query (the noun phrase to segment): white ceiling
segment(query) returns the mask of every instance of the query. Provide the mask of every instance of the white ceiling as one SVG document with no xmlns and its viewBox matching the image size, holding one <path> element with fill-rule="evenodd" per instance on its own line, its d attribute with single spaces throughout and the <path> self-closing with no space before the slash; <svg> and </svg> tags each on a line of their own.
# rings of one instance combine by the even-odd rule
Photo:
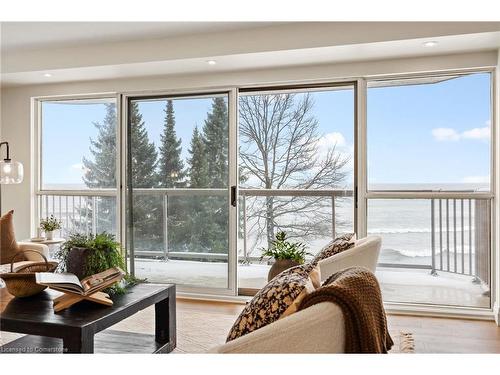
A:
<svg viewBox="0 0 500 375">
<path fill-rule="evenodd" d="M 318 23 L 146 23 L 2 23 L 2 87 L 6 86 L 149 76 L 219 72 L 377 60 L 435 55 L 458 54 L 466 52 L 495 51 L 500 50 L 500 22 L 482 23 L 338 23 L 332 22 Z M 422 43 L 431 40 L 439 42 L 435 47 L 425 48 Z M 217 60 L 217 65 L 208 65 L 206 60 Z"/>
<path fill-rule="evenodd" d="M 146 39 L 153 39 L 166 38 L 204 33 L 225 32 L 275 25 L 280 23 L 264 22 L 1 22 L 1 52 L 9 52 L 14 50 L 27 49 L 57 48 L 71 46 L 77 44 L 88 44 L 131 41 Z"/>
</svg>

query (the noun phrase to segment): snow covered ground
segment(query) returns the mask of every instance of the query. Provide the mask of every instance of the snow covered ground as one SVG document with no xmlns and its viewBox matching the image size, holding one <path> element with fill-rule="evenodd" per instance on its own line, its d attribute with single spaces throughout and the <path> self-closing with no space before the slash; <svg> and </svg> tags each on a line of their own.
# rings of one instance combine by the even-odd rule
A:
<svg viewBox="0 0 500 375">
<path fill-rule="evenodd" d="M 480 285 L 473 283 L 473 277 L 443 272 L 438 272 L 438 276 L 431 276 L 429 270 L 423 270 L 388 268 L 379 268 L 376 274 L 381 284 L 384 301 L 464 306 L 489 308 L 490 304 L 490 299 L 484 288 Z M 169 283 L 206 287 L 227 288 L 227 263 L 170 260 L 166 261 L 147 259 L 136 259 L 135 266 L 136 277 L 147 278 L 150 282 Z M 269 266 L 252 264 L 238 266 L 238 284 L 239 288 L 259 289 L 265 285 Z"/>
</svg>

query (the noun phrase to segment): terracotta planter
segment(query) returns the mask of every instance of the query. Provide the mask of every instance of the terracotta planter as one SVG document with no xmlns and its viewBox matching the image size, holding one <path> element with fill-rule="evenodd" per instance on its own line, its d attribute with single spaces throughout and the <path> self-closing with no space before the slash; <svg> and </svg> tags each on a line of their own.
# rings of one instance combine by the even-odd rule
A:
<svg viewBox="0 0 500 375">
<path fill-rule="evenodd" d="M 279 259 L 281 260 L 276 260 L 270 269 L 268 275 L 268 281 L 272 280 L 274 277 L 280 273 L 285 270 L 293 267 L 299 265 L 299 263 L 289 259 Z"/>
<path fill-rule="evenodd" d="M 75 274 L 79 279 L 85 278 L 85 272 L 87 264 L 87 259 L 90 254 L 92 250 L 87 248 L 74 247 L 69 250 L 66 264 L 67 268 L 67 272 Z"/>
</svg>

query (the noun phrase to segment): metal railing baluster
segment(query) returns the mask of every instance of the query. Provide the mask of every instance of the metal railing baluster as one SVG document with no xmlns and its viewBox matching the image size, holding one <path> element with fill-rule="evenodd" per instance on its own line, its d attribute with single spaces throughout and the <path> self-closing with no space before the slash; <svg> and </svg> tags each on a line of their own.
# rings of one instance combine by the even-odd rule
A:
<svg viewBox="0 0 500 375">
<path fill-rule="evenodd" d="M 75 229 L 75 196 L 72 196 L 72 203 L 71 214 L 70 219 L 72 231 L 76 230 Z"/>
<path fill-rule="evenodd" d="M 333 239 L 336 238 L 336 222 L 335 203 L 335 197 L 333 194 L 331 198 L 332 210 L 332 237 Z"/>
<path fill-rule="evenodd" d="M 60 195 L 58 200 L 59 216 L 59 220 L 63 221 L 62 220 L 62 207 L 61 209 L 62 203 L 61 205 L 62 198 Z M 61 227 L 60 233 L 63 238 L 66 234 L 65 232 L 64 234 L 64 229 L 62 228 Z"/>
<path fill-rule="evenodd" d="M 431 271 L 431 275 L 437 275 L 435 261 L 436 254 L 435 253 L 435 222 L 435 202 L 433 198 L 431 201 L 431 267 L 432 267 Z"/>
<path fill-rule="evenodd" d="M 48 205 L 49 197 L 48 195 L 44 198 L 46 198 L 45 201 L 45 216 L 43 217 L 48 217 L 49 215 L 48 211 L 49 213 Z"/>
<path fill-rule="evenodd" d="M 53 207 L 49 210 L 48 211 L 48 216 L 53 215 L 55 216 L 56 212 L 55 214 L 55 197 L 53 194 L 51 197 L 51 207 Z"/>
<path fill-rule="evenodd" d="M 97 231 L 96 212 L 97 207 L 96 196 L 92 196 L 92 210 L 91 215 L 92 229 L 92 233 L 95 235 Z"/>
<path fill-rule="evenodd" d="M 456 210 L 456 199 L 454 199 L 453 202 L 453 217 L 454 235 L 453 233 L 454 241 L 454 271 L 456 274 L 457 270 L 457 229 Z"/>
<path fill-rule="evenodd" d="M 164 239 L 164 249 L 163 256 L 164 260 L 168 260 L 169 247 L 168 240 L 168 195 L 164 193 L 163 198 L 163 209 Z"/>
<path fill-rule="evenodd" d="M 80 231 L 82 227 L 82 196 L 79 196 L 79 206 L 78 210 L 79 226 Z"/>
<path fill-rule="evenodd" d="M 450 237 L 449 218 L 449 199 L 446 199 L 446 234 L 447 254 L 447 271 L 450 271 L 450 249 L 449 251 L 450 243 Z"/>
<path fill-rule="evenodd" d="M 89 197 L 85 197 L 85 229 L 87 236 L 89 233 Z"/>
<path fill-rule="evenodd" d="M 440 253 L 440 270 L 443 270 L 443 232 L 442 213 L 442 199 L 439 199 L 439 233 Z"/>
<path fill-rule="evenodd" d="M 465 260 L 464 241 L 464 203 L 463 199 L 460 200 L 461 204 L 461 211 L 460 209 L 461 215 L 461 261 L 462 269 L 461 273 L 465 275 Z"/>
<path fill-rule="evenodd" d="M 469 275 L 472 275 L 472 265 L 473 261 L 472 250 L 472 200 L 470 199 L 468 200 L 469 218 Z"/>
<path fill-rule="evenodd" d="M 244 262 L 245 264 L 249 264 L 248 256 L 247 241 L 247 221 L 246 200 L 246 195 L 243 195 L 243 201 L 242 205 L 243 213 L 243 256 Z"/>
<path fill-rule="evenodd" d="M 66 233 L 69 233 L 69 219 L 68 196 L 66 196 L 65 203 L 65 209 L 66 227 Z"/>
</svg>

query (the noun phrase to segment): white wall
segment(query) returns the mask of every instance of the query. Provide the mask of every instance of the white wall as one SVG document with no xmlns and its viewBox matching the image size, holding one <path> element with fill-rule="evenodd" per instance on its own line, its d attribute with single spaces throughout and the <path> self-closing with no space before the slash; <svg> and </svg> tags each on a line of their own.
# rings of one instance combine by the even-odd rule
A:
<svg viewBox="0 0 500 375">
<path fill-rule="evenodd" d="M 6 185 L 2 187 L 2 210 L 14 209 L 17 238 L 26 238 L 30 236 L 30 223 L 32 170 L 31 153 L 32 146 L 31 111 L 31 98 L 41 96 L 148 90 L 183 89 L 223 86 L 241 86 L 258 84 L 283 83 L 304 80 L 333 80 L 341 78 L 352 78 L 388 74 L 422 72 L 429 71 L 498 66 L 497 51 L 479 53 L 373 61 L 327 65 L 307 66 L 288 68 L 232 72 L 200 75 L 152 77 L 57 84 L 24 86 L 3 88 L 1 94 L 1 129 L 2 139 L 10 142 L 13 158 L 22 162 L 25 169 L 25 179 L 21 185 Z"/>
<path fill-rule="evenodd" d="M 496 101 L 494 105 L 496 109 L 495 114 L 496 129 L 495 136 L 496 149 L 495 151 L 496 173 L 496 195 L 494 209 L 497 224 L 493 231 L 495 247 L 493 251 L 494 255 L 493 261 L 494 267 L 494 286 L 495 300 L 494 311 L 496 323 L 500 326 L 500 49 L 498 52 L 498 59 L 496 71 L 495 93 Z"/>
</svg>

